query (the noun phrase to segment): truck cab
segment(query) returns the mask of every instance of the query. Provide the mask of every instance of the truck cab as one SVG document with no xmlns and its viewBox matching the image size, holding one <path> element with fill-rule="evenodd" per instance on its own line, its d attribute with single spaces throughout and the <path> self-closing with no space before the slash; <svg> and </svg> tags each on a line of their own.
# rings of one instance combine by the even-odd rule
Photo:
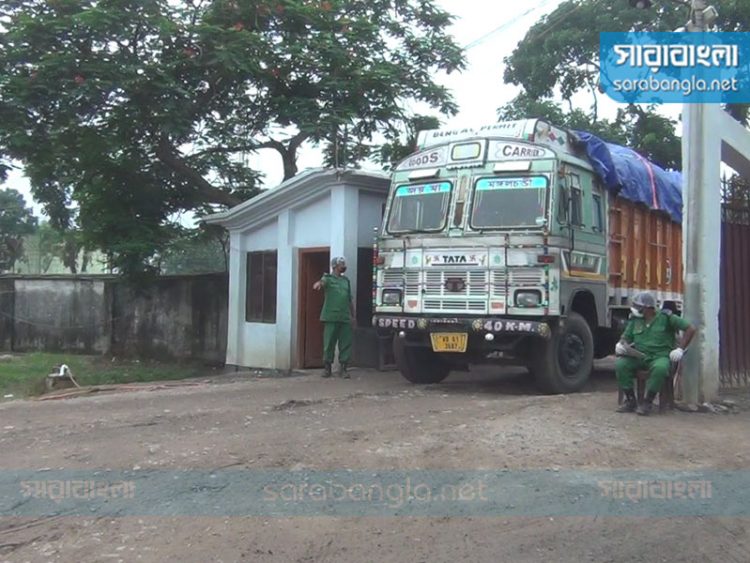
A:
<svg viewBox="0 0 750 563">
<path fill-rule="evenodd" d="M 538 118 L 495 124 L 475 130 L 421 132 L 418 143 L 420 150 L 395 167 L 375 259 L 374 324 L 381 334 L 392 336 L 397 366 L 405 378 L 416 383 L 438 383 L 453 370 L 480 363 L 502 363 L 527 366 L 542 390 L 554 393 L 577 391 L 585 384 L 592 370 L 594 357 L 609 355 L 627 315 L 626 303 L 612 300 L 608 280 L 607 196 L 592 166 L 572 143 L 568 133 Z"/>
</svg>

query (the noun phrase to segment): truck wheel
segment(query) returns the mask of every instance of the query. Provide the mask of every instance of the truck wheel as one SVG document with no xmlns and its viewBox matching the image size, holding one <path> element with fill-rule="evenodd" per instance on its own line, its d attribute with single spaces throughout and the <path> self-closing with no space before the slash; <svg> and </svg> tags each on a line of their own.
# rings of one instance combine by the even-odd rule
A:
<svg viewBox="0 0 750 563">
<path fill-rule="evenodd" d="M 412 383 L 421 384 L 439 383 L 449 375 L 450 371 L 449 367 L 431 350 L 427 348 L 409 346 L 404 343 L 403 339 L 394 338 L 393 348 L 396 364 L 403 377 Z"/>
<path fill-rule="evenodd" d="M 619 341 L 622 331 L 617 332 L 612 329 L 599 329 L 597 332 L 594 347 L 594 359 L 602 359 L 614 354 L 614 349 L 617 342 Z"/>
<path fill-rule="evenodd" d="M 591 329 L 583 317 L 573 311 L 562 323 L 553 329 L 551 338 L 543 343 L 541 350 L 532 358 L 530 368 L 541 391 L 554 394 L 575 392 L 581 389 L 588 380 L 593 367 L 594 344 Z"/>
</svg>

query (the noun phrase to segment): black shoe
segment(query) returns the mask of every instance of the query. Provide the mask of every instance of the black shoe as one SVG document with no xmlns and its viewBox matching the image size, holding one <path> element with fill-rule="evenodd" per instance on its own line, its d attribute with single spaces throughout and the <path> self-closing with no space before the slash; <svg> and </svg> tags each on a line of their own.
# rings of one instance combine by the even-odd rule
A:
<svg viewBox="0 0 750 563">
<path fill-rule="evenodd" d="M 330 363 L 326 363 L 324 369 L 324 371 L 321 376 L 324 378 L 330 378 L 332 375 L 332 366 Z"/>
<path fill-rule="evenodd" d="M 640 405 L 636 412 L 638 415 L 647 416 L 651 413 L 653 406 L 653 402 L 656 397 L 656 393 L 652 391 L 648 391 L 646 395 L 645 399 L 642 405 Z"/>
<path fill-rule="evenodd" d="M 632 389 L 628 389 L 623 391 L 625 397 L 624 401 L 616 410 L 616 412 L 621 413 L 628 413 L 635 412 L 637 407 L 637 401 L 634 393 Z"/>
<path fill-rule="evenodd" d="M 351 377 L 348 371 L 348 365 L 344 363 L 343 363 L 341 364 L 340 365 L 340 371 L 339 373 L 341 378 L 346 379 L 350 379 Z"/>
<path fill-rule="evenodd" d="M 653 406 L 652 402 L 646 400 L 638 406 L 636 410 L 636 414 L 642 416 L 646 416 L 650 415 L 652 410 Z"/>
<path fill-rule="evenodd" d="M 635 399 L 626 398 L 624 401 L 616 410 L 617 413 L 631 413 L 636 411 L 637 407 L 637 403 Z"/>
</svg>

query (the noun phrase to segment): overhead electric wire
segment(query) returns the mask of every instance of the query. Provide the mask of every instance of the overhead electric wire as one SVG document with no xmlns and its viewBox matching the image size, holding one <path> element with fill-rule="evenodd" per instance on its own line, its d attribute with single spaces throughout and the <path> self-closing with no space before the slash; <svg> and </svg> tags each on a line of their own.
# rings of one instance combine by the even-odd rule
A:
<svg viewBox="0 0 750 563">
<path fill-rule="evenodd" d="M 574 6 L 568 11 L 558 17 L 558 18 L 551 22 L 546 22 L 549 26 L 539 36 L 534 39 L 534 41 L 539 41 L 556 28 L 571 15 L 582 7 L 583 7 L 583 3 L 581 2 Z M 592 4 L 597 4 L 601 2 L 601 0 L 593 0 Z"/>
<path fill-rule="evenodd" d="M 505 22 L 496 28 L 486 33 L 480 37 L 468 43 L 464 48 L 464 50 L 468 50 L 479 45 L 480 45 L 495 35 L 510 27 L 525 17 L 551 3 L 554 0 L 542 0 L 541 2 L 522 13 Z"/>
</svg>

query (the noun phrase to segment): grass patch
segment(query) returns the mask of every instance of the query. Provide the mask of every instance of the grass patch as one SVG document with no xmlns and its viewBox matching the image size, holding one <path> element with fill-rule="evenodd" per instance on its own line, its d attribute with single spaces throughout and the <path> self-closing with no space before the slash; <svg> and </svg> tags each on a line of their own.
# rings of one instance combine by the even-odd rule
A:
<svg viewBox="0 0 750 563">
<path fill-rule="evenodd" d="M 44 393 L 46 376 L 57 366 L 64 363 L 69 366 L 77 382 L 82 386 L 175 380 L 208 375 L 211 369 L 193 364 L 178 364 L 133 360 L 113 360 L 99 356 L 86 356 L 66 354 L 32 353 L 14 355 L 14 359 L 7 361 L 0 361 L 0 399 L 7 394 L 13 394 L 15 398 L 34 396 Z"/>
</svg>

